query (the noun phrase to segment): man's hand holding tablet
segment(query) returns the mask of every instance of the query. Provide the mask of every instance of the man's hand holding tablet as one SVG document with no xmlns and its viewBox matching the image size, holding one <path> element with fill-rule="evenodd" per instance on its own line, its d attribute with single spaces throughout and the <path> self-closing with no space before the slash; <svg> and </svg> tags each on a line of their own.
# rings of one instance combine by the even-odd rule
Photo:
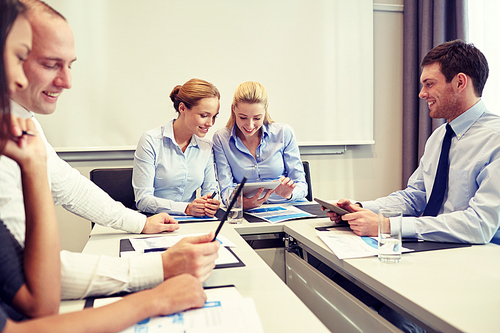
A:
<svg viewBox="0 0 500 333">
<path fill-rule="evenodd" d="M 341 216 L 350 213 L 349 211 L 336 205 L 317 198 L 314 198 L 315 201 L 319 203 L 322 207 L 322 210 L 329 210 L 329 212 L 327 212 L 328 217 L 337 224 L 346 224 L 349 222 L 342 220 Z"/>
<path fill-rule="evenodd" d="M 342 208 L 341 208 L 334 204 L 332 204 L 317 198 L 315 198 L 313 199 L 317 202 L 323 207 L 338 214 L 339 215 L 343 215 L 349 213 L 348 211 Z"/>
</svg>

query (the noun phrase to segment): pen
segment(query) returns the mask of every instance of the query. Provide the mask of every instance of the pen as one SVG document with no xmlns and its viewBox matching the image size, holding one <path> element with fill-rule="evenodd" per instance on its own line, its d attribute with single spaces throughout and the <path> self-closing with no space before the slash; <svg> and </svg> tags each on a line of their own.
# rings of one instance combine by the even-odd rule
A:
<svg viewBox="0 0 500 333">
<path fill-rule="evenodd" d="M 145 248 L 144 253 L 155 252 L 162 252 L 167 250 L 167 248 L 163 247 L 159 248 L 152 248 L 146 249 Z"/>
<path fill-rule="evenodd" d="M 36 135 L 35 133 L 31 131 L 27 131 L 23 130 L 22 133 L 22 135 L 34 136 Z"/>
<path fill-rule="evenodd" d="M 217 191 L 218 190 L 214 191 L 210 198 L 211 199 L 212 199 L 217 195 Z"/>
</svg>

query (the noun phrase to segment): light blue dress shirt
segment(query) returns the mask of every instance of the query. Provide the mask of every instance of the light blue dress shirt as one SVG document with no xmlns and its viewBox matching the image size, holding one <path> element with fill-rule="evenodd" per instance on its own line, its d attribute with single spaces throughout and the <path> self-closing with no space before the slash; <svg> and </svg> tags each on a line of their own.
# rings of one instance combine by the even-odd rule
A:
<svg viewBox="0 0 500 333">
<path fill-rule="evenodd" d="M 425 240 L 449 242 L 462 242 L 480 244 L 488 243 L 498 230 L 500 223 L 500 116 L 487 112 L 484 102 L 480 101 L 470 109 L 455 119 L 450 124 L 456 134 L 452 139 L 449 156 L 450 164 L 448 189 L 437 217 L 421 217 L 429 199 L 437 169 L 442 143 L 446 129 L 444 124 L 435 130 L 429 138 L 418 168 L 409 179 L 407 189 L 393 193 L 387 197 L 368 202 L 362 202 L 363 207 L 378 212 L 379 208 L 389 205 L 399 205 L 403 210 L 403 237 L 414 237 Z"/>
<path fill-rule="evenodd" d="M 256 150 L 256 156 L 254 157 L 236 134 L 236 124 L 232 130 L 225 128 L 218 130 L 213 136 L 213 147 L 217 170 L 217 176 L 223 200 L 227 197 L 227 192 L 231 190 L 247 175 L 247 182 L 263 182 L 276 180 L 283 176 L 288 177 L 298 184 L 293 191 L 291 200 L 295 201 L 305 198 L 307 194 L 307 185 L 299 150 L 295 135 L 290 126 L 279 123 L 272 123 L 261 127 L 262 134 L 261 141 Z M 268 203 L 280 203 L 291 201 L 273 193 L 268 199 Z"/>
<path fill-rule="evenodd" d="M 201 187 L 201 196 L 212 193 L 218 188 L 215 177 L 212 149 L 212 143 L 208 140 L 194 135 L 184 153 L 175 141 L 173 130 L 173 120 L 169 124 L 150 130 L 143 134 L 139 142 L 134 156 L 133 177 L 132 184 L 134 188 L 136 204 L 139 210 L 152 213 L 166 212 L 170 214 L 185 214 L 185 210 L 188 204 L 196 198 L 196 190 Z"/>
</svg>

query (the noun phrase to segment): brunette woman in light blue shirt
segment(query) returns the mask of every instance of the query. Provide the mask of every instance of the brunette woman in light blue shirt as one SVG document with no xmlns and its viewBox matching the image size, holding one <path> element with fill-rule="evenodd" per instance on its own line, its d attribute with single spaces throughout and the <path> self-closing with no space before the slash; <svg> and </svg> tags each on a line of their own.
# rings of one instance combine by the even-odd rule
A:
<svg viewBox="0 0 500 333">
<path fill-rule="evenodd" d="M 258 82 L 248 81 L 239 85 L 234 94 L 231 110 L 231 115 L 226 127 L 216 132 L 213 138 L 213 147 L 222 199 L 226 198 L 228 194 L 242 179 L 246 175 L 249 182 L 280 181 L 280 185 L 274 190 L 268 190 L 262 198 L 261 196 L 265 189 L 261 189 L 252 197 L 243 199 L 244 209 L 256 208 L 265 202 L 274 203 L 281 203 L 304 199 L 307 194 L 307 185 L 299 150 L 295 135 L 291 127 L 285 124 L 273 122 L 267 110 L 268 106 L 268 96 L 264 86 Z"/>
<path fill-rule="evenodd" d="M 144 212 L 155 213 L 166 212 L 170 214 L 201 216 L 214 216 L 220 205 L 220 201 L 210 197 L 217 189 L 212 151 L 212 143 L 204 138 L 208 131 L 213 125 L 218 114 L 220 105 L 220 94 L 216 87 L 211 83 L 198 79 L 191 79 L 183 85 L 178 85 L 172 90 L 170 97 L 178 114 L 177 118 L 166 125 L 150 130 L 143 134 L 139 142 L 134 156 L 133 183 L 137 207 Z M 196 190 L 201 187 L 201 196 L 196 199 Z"/>
</svg>

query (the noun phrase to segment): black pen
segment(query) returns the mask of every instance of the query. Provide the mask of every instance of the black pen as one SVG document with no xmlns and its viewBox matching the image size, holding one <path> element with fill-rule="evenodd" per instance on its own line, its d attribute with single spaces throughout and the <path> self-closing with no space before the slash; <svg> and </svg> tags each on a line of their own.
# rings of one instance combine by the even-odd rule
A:
<svg viewBox="0 0 500 333">
<path fill-rule="evenodd" d="M 213 198 L 217 195 L 217 191 L 218 190 L 214 191 L 210 198 L 211 199 L 215 199 Z"/>
<path fill-rule="evenodd" d="M 36 134 L 35 132 L 31 131 L 27 131 L 23 130 L 22 132 L 22 136 L 25 135 L 31 136 L 35 136 Z"/>
<path fill-rule="evenodd" d="M 160 248 L 149 248 L 144 250 L 144 253 L 155 252 L 162 252 L 167 250 L 169 248 L 162 247 Z"/>
</svg>

